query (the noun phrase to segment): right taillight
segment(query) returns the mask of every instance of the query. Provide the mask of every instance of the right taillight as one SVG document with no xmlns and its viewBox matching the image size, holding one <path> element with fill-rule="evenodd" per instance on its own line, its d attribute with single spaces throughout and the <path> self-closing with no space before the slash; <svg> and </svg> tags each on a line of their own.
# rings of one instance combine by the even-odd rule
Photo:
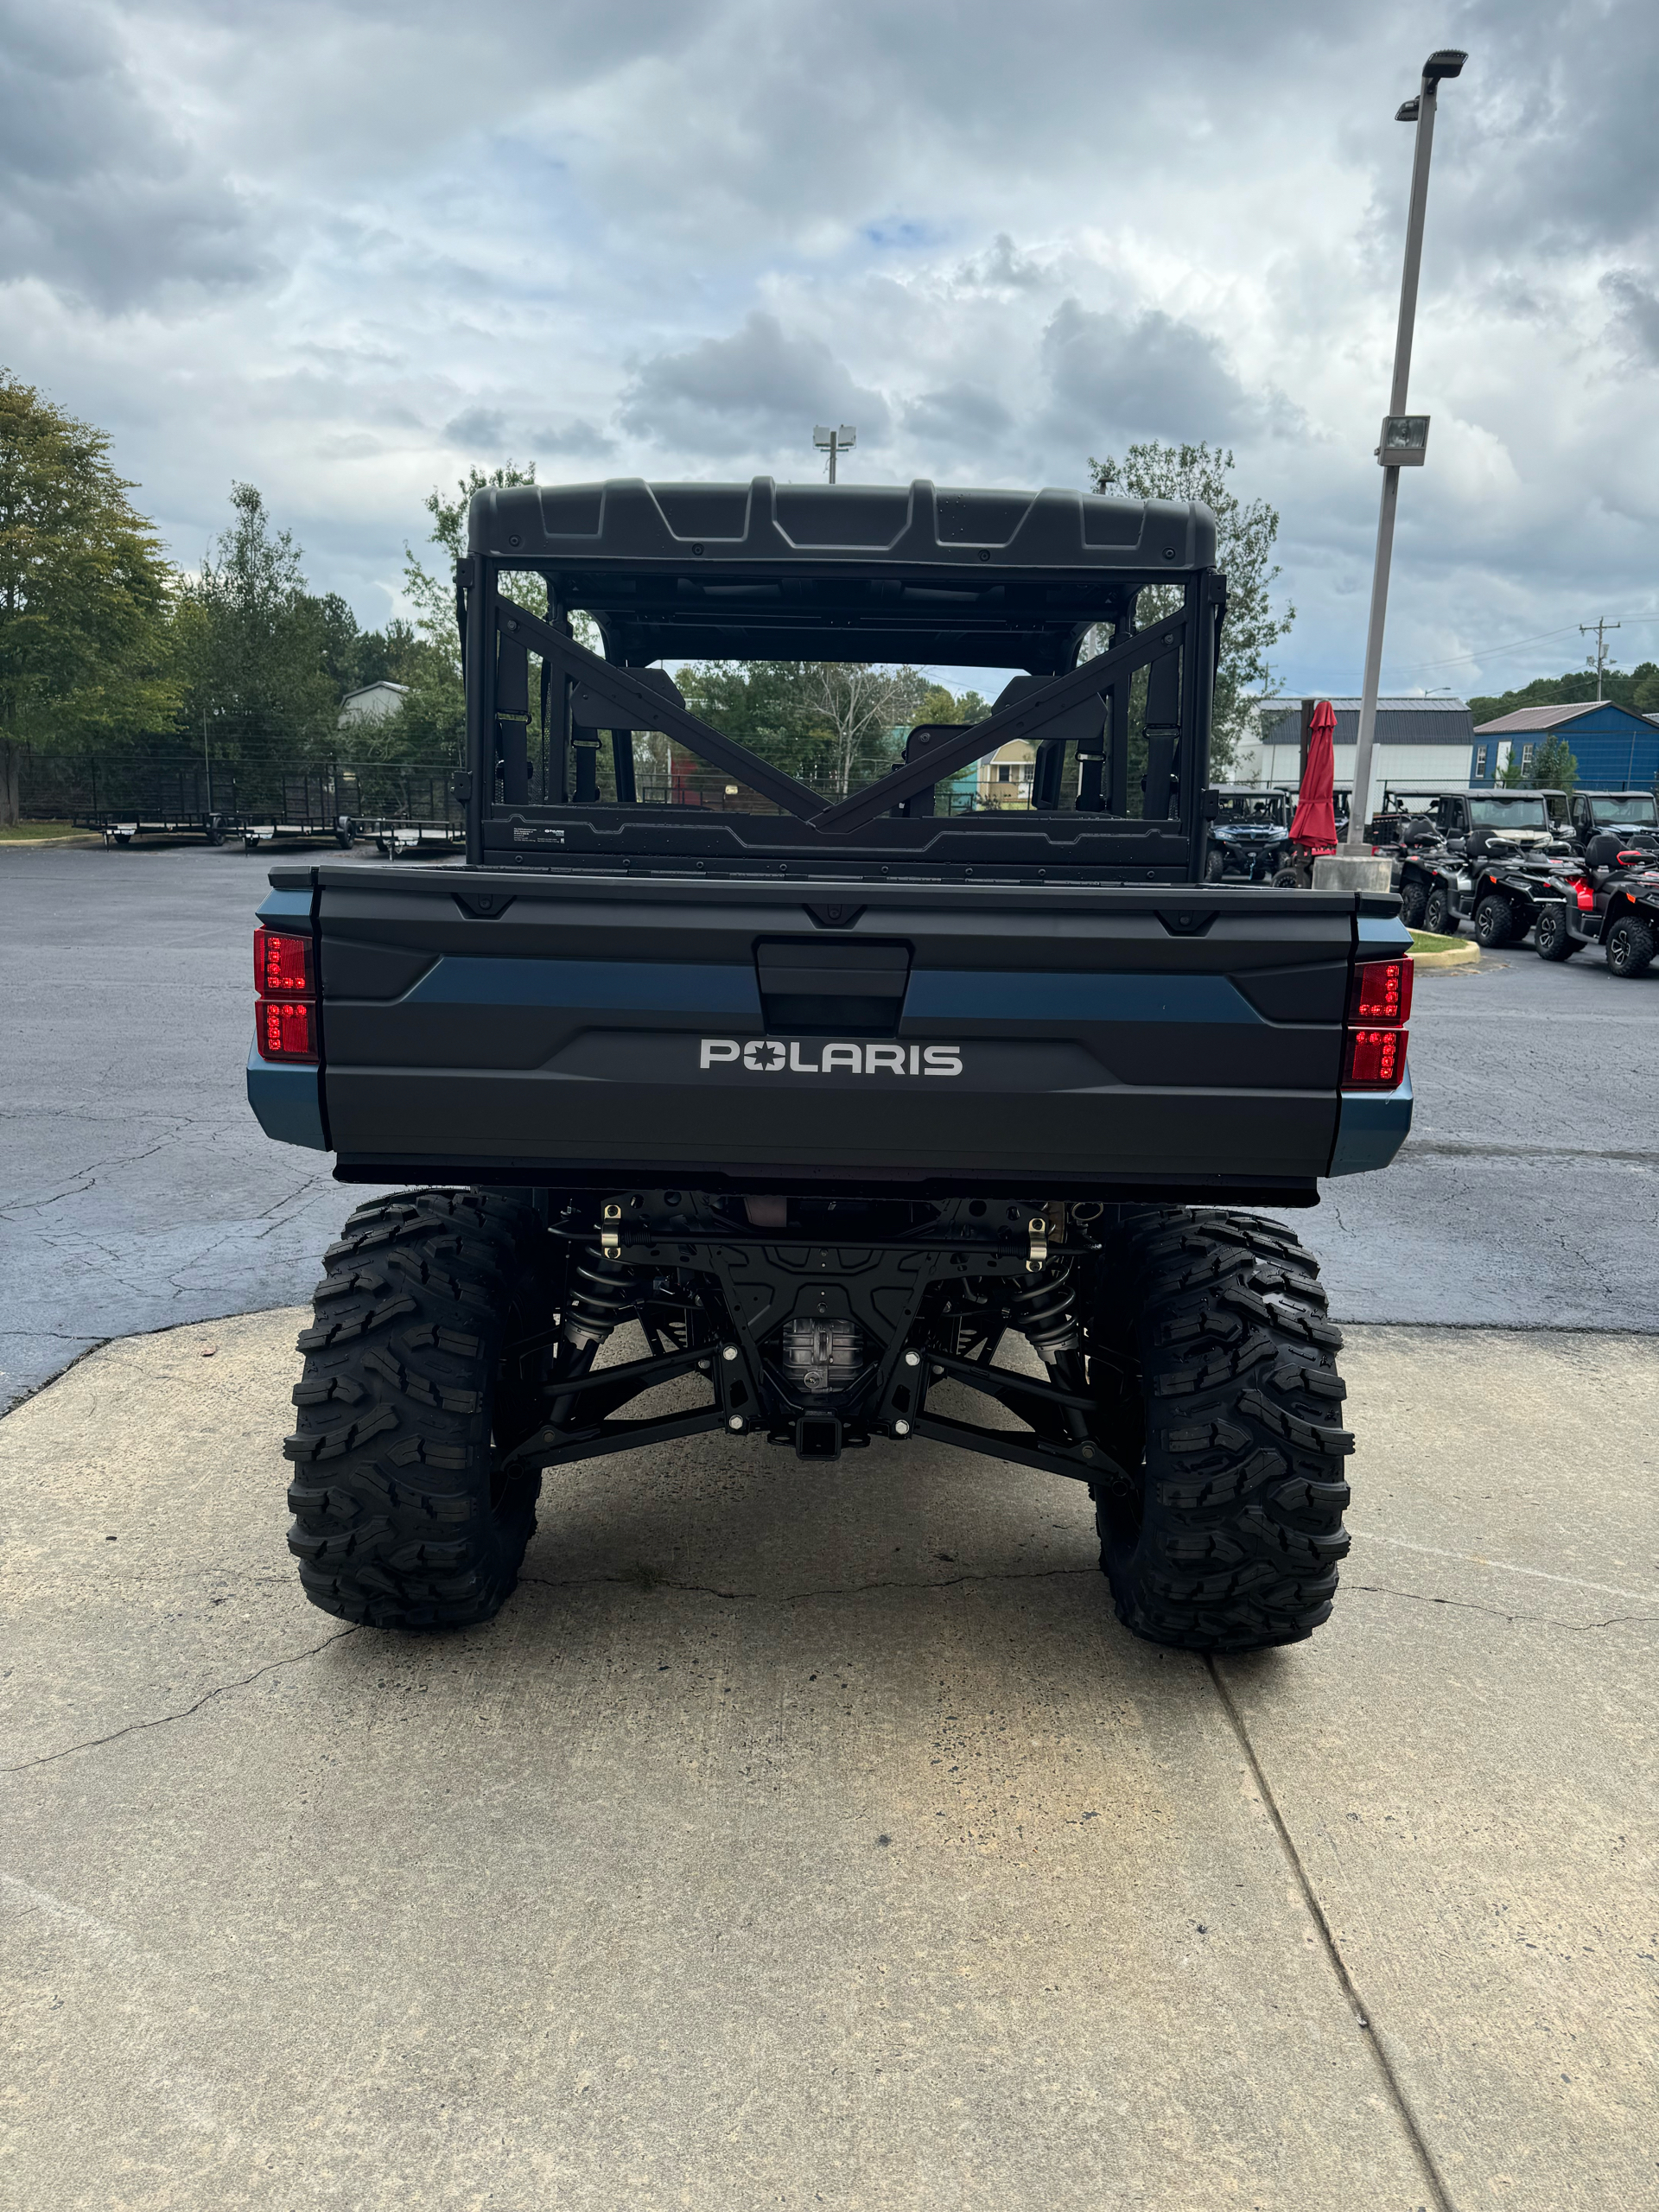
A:
<svg viewBox="0 0 1659 2212">
<path fill-rule="evenodd" d="M 260 1056 L 268 1060 L 315 1062 L 321 1058 L 313 943 L 309 935 L 260 928 L 255 933 L 256 1007 L 256 1041 Z"/>
<path fill-rule="evenodd" d="M 1413 961 L 1408 954 L 1386 961 L 1363 961 L 1357 965 L 1351 993 L 1344 1045 L 1344 1088 L 1390 1090 L 1398 1087 L 1404 1075 L 1413 982 Z"/>
</svg>

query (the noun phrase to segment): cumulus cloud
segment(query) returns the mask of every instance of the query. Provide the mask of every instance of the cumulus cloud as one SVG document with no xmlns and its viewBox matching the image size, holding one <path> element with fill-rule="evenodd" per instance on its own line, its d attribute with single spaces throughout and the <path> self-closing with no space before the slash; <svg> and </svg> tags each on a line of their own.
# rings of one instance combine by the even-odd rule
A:
<svg viewBox="0 0 1659 2212">
<path fill-rule="evenodd" d="M 1063 302 L 1043 333 L 1041 353 L 1058 426 L 1077 439 L 1160 437 L 1173 442 L 1225 439 L 1234 436 L 1249 416 L 1244 392 L 1217 338 L 1157 308 L 1130 316 L 1085 310 L 1075 298 Z"/>
<path fill-rule="evenodd" d="M 0 278 L 35 277 L 54 289 L 80 295 L 105 308 L 123 308 L 152 298 L 160 288 L 181 282 L 213 288 L 250 283 L 264 259 L 241 195 L 199 159 L 124 56 L 122 26 L 113 10 L 62 4 L 42 10 L 22 0 L 0 4 Z"/>
<path fill-rule="evenodd" d="M 1469 46 L 1470 67 L 1441 99 L 1411 402 L 1436 417 L 1430 464 L 1402 489 L 1386 674 L 1560 624 L 1562 608 L 1656 615 L 1649 486 L 1659 481 L 1659 423 L 1649 401 L 1659 337 L 1659 23 L 1645 0 L 1454 0 L 1427 29 L 1417 0 L 1242 0 L 1192 25 L 1169 11 L 954 0 L 946 38 L 935 10 L 872 9 L 859 0 L 645 0 L 609 11 L 577 0 L 499 0 L 457 40 L 448 0 L 0 0 L 0 300 L 12 368 L 114 434 L 116 456 L 184 559 L 198 558 L 232 479 L 252 479 L 307 547 L 314 581 L 384 618 L 428 487 L 510 455 L 556 474 L 813 473 L 813 423 L 855 422 L 858 474 L 1078 484 L 1088 457 L 1143 436 L 1224 440 L 1238 453 L 1237 487 L 1280 508 L 1287 590 L 1302 609 L 1282 673 L 1296 686 L 1356 687 L 1376 508 L 1376 439 L 1391 356 L 1411 136 L 1390 119 L 1434 38 Z M 1529 669 L 1501 658 L 1467 670 L 1480 688 Z"/>
<path fill-rule="evenodd" d="M 640 365 L 623 394 L 618 418 L 625 429 L 657 444 L 693 454 L 721 457 L 800 442 L 816 422 L 855 423 L 866 447 L 884 441 L 890 413 L 880 393 L 861 386 L 821 338 L 787 335 L 775 315 L 755 310 L 730 337 L 707 339 L 682 352 L 659 353 Z"/>
</svg>

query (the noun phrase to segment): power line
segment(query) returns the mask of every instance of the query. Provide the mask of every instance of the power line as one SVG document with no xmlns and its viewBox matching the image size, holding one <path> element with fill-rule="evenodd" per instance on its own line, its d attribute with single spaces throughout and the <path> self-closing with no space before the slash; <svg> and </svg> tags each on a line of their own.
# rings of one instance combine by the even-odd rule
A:
<svg viewBox="0 0 1659 2212">
<path fill-rule="evenodd" d="M 1466 653 L 1431 662 L 1413 664 L 1403 671 L 1395 670 L 1395 676 L 1408 676 L 1441 667 L 1467 664 L 1560 637 L 1571 635 L 1575 626 L 1581 630 L 1592 629 L 1597 626 L 1564 626 L 1560 629 L 1475 650 Z M 1623 618 L 1620 623 L 1607 622 L 1605 627 L 1621 627 L 1624 622 L 1634 626 L 1659 621 L 1659 613 Z"/>
</svg>

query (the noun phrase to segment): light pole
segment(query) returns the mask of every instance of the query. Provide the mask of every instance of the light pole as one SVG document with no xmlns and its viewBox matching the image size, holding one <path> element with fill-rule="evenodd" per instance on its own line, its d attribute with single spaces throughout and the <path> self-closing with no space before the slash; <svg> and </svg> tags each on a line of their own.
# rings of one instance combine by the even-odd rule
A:
<svg viewBox="0 0 1659 2212">
<path fill-rule="evenodd" d="M 842 424 L 838 429 L 826 426 L 817 426 L 812 433 L 816 448 L 828 452 L 828 480 L 833 485 L 836 480 L 837 452 L 849 450 L 855 444 L 856 432 L 855 426 Z"/>
<path fill-rule="evenodd" d="M 1357 852 L 1370 849 L 1366 836 L 1377 699 L 1392 545 L 1401 467 L 1424 463 L 1429 418 L 1405 413 L 1421 264 L 1429 167 L 1439 82 L 1459 76 L 1468 55 L 1459 49 L 1436 50 L 1424 64 L 1419 96 L 1400 106 L 1395 120 L 1415 122 L 1416 130 L 1400 306 L 1389 407 L 1376 450 L 1383 476 L 1347 844 Z"/>
</svg>

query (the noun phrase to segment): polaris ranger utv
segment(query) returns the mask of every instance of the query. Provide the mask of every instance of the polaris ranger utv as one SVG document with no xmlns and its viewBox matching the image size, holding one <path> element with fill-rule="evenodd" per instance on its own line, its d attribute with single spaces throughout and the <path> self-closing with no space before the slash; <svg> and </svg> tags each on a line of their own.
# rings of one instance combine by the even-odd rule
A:
<svg viewBox="0 0 1659 2212">
<path fill-rule="evenodd" d="M 1313 1206 L 1321 1178 L 1384 1167 L 1408 1129 L 1409 940 L 1389 898 L 1204 882 L 1211 692 L 1225 598 L 1207 508 L 1070 493 L 773 484 L 598 483 L 479 493 L 456 581 L 468 704 L 464 863 L 276 868 L 259 919 L 251 1104 L 273 1138 L 333 1151 L 342 1181 L 411 1186 L 359 1205 L 327 1257 L 296 1398 L 290 1545 L 312 1601 L 343 1618 L 405 1629 L 487 1619 L 513 1586 L 543 1478 L 590 1456 L 715 1431 L 734 1449 L 779 1446 L 819 1482 L 848 1450 L 948 1445 L 1090 1486 L 1116 1611 L 1137 1635 L 1190 1649 L 1238 1651 L 1301 1639 L 1329 1615 L 1344 1536 L 1343 1386 L 1315 1263 L 1289 1230 L 1245 1209 Z M 912 728 L 887 773 L 820 791 L 693 715 L 662 662 L 783 659 L 991 666 L 1012 677 L 981 722 Z M 964 767 L 1022 738 L 1035 748 L 1029 807 L 960 815 L 935 807 Z M 1006 1332 L 1032 1348 L 1018 1366 L 995 1357 Z M 974 1418 L 987 1398 L 1023 1426 Z"/>
</svg>

